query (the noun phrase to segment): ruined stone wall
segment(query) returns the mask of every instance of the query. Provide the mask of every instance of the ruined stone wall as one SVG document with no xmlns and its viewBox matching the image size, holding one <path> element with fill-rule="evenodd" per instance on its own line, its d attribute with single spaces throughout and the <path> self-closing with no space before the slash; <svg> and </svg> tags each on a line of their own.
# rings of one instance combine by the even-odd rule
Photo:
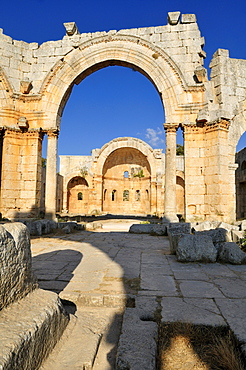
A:
<svg viewBox="0 0 246 370">
<path fill-rule="evenodd" d="M 206 53 L 202 50 L 204 43 L 204 39 L 201 35 L 197 25 L 195 15 L 183 14 L 182 17 L 178 11 L 175 17 L 169 18 L 169 24 L 164 26 L 150 27 L 116 30 L 111 30 L 107 32 L 81 33 L 77 30 L 73 33 L 69 31 L 70 24 L 65 24 L 66 30 L 66 35 L 60 40 L 46 42 L 40 45 L 37 43 L 29 43 L 12 39 L 11 37 L 4 34 L 2 28 L 0 35 L 0 66 L 7 77 L 13 93 L 25 93 L 30 89 L 31 95 L 40 93 L 45 78 L 55 64 L 66 55 L 83 43 L 105 36 L 122 35 L 129 35 L 138 37 L 158 46 L 171 56 L 186 76 L 188 84 L 194 84 L 194 71 L 197 66 L 202 64 Z M 29 80 L 32 85 L 27 85 Z"/>
<path fill-rule="evenodd" d="M 229 58 L 228 51 L 219 49 L 214 55 L 211 65 L 211 82 L 202 63 L 206 55 L 203 50 L 204 40 L 199 30 L 194 14 L 182 14 L 172 11 L 168 16 L 168 24 L 154 27 L 114 30 L 106 32 L 80 33 L 74 22 L 64 24 L 67 33 L 61 40 L 45 42 L 41 45 L 14 40 L 0 31 L 0 128 L 3 138 L 1 208 L 3 215 L 8 217 L 38 216 L 40 209 L 40 188 L 41 178 L 40 141 L 44 133 L 48 135 L 47 160 L 46 215 L 55 218 L 55 210 L 60 207 L 54 197 L 57 179 L 56 168 L 57 139 L 63 110 L 74 84 L 78 84 L 90 74 L 102 68 L 112 65 L 118 65 L 133 68 L 145 75 L 157 89 L 165 109 L 165 129 L 168 133 L 181 127 L 185 132 L 185 215 L 188 220 L 220 218 L 229 222 L 235 219 L 235 150 L 238 139 L 246 129 L 246 101 L 245 97 L 246 81 L 246 61 Z M 164 205 L 165 211 L 175 217 L 177 209 L 175 199 L 175 171 L 171 171 L 170 161 L 175 162 L 175 136 L 170 141 L 172 155 L 166 163 L 168 170 L 165 177 L 165 186 L 168 191 L 168 183 L 173 185 Z M 102 205 L 102 176 L 97 167 L 102 165 L 95 152 L 92 160 L 96 174 L 87 178 L 93 182 L 90 186 L 93 190 L 91 194 L 90 206 L 98 210 Z M 151 199 L 151 209 L 156 208 L 160 214 L 163 206 L 160 170 L 155 168 L 151 188 L 156 188 L 155 194 Z M 15 132 L 15 140 L 9 140 L 9 129 Z M 35 129 L 37 136 L 27 142 L 27 135 L 32 136 Z M 33 148 L 31 154 L 24 148 L 29 146 Z M 194 131 L 190 130 L 185 128 L 194 126 Z M 66 207 L 66 201 L 63 197 L 63 207 Z M 23 163 L 29 163 L 30 167 L 25 167 Z M 101 161 L 105 159 L 106 148 Z M 153 153 L 154 158 L 159 153 Z"/>
</svg>

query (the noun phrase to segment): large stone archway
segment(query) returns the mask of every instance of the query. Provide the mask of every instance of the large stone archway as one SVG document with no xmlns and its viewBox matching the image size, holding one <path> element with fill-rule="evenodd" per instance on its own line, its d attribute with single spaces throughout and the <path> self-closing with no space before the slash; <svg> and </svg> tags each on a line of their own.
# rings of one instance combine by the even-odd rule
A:
<svg viewBox="0 0 246 370">
<path fill-rule="evenodd" d="M 151 27 L 126 30 L 80 34 L 74 22 L 65 24 L 66 34 L 62 40 L 47 42 L 41 45 L 13 40 L 6 35 L 0 33 L 0 125 L 2 133 L 1 200 L 1 210 L 3 215 L 9 217 L 37 216 L 40 208 L 41 178 L 41 152 L 43 135 L 48 135 L 46 186 L 46 215 L 54 218 L 56 209 L 56 173 L 57 141 L 63 109 L 74 85 L 79 83 L 87 76 L 97 70 L 110 65 L 120 65 L 133 68 L 145 75 L 153 84 L 157 90 L 165 109 L 166 121 L 165 125 L 167 146 L 166 157 L 165 196 L 164 209 L 167 221 L 176 220 L 176 177 L 175 164 L 176 130 L 181 126 L 184 131 L 185 153 L 185 215 L 187 220 L 197 220 L 218 218 L 229 221 L 235 219 L 235 188 L 233 149 L 229 137 L 231 132 L 238 129 L 237 124 L 230 125 L 241 103 L 246 97 L 245 76 L 240 72 L 246 69 L 246 61 L 231 60 L 227 51 L 217 50 L 211 63 L 211 81 L 207 80 L 206 72 L 202 64 L 206 55 L 203 50 L 204 40 L 199 31 L 194 14 L 168 13 L 168 24 L 164 26 Z M 233 78 L 225 76 L 223 70 L 234 71 L 236 66 L 237 73 L 230 74 Z M 229 154 L 225 155 L 224 151 L 229 147 Z M 197 209 L 194 215 L 194 202 Z M 242 118 L 237 115 L 240 122 Z"/>
</svg>

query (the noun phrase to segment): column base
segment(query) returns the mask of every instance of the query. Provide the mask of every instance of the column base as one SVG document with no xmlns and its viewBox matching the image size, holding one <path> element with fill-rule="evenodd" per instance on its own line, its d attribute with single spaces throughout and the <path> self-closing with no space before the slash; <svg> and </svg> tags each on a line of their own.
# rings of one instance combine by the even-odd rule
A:
<svg viewBox="0 0 246 370">
<path fill-rule="evenodd" d="M 179 222 L 179 219 L 176 214 L 165 214 L 162 220 L 163 223 L 170 223 L 175 222 L 175 223 Z"/>
</svg>

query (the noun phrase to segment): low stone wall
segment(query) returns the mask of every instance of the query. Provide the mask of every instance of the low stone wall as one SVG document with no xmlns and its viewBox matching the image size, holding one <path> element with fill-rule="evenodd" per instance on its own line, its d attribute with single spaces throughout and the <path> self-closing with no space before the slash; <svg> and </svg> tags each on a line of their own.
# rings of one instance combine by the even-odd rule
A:
<svg viewBox="0 0 246 370">
<path fill-rule="evenodd" d="M 0 226 L 0 345 L 0 369 L 23 370 L 36 370 L 51 351 L 62 334 L 69 320 L 63 308 L 60 300 L 57 294 L 39 289 L 36 279 L 32 272 L 30 241 L 30 234 L 28 228 L 23 223 L 7 223 Z"/>
<path fill-rule="evenodd" d="M 26 226 L 21 223 L 7 223 L 0 226 L 0 310 L 4 307 L 8 306 L 9 304 L 26 296 L 26 295 L 37 287 L 37 283 L 31 268 L 31 260 L 30 239 L 29 232 Z"/>
</svg>

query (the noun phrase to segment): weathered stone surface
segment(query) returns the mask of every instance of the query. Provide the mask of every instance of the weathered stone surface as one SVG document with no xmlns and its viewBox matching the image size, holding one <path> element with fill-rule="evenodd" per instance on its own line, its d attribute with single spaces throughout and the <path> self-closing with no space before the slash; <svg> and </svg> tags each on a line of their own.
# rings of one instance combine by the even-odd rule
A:
<svg viewBox="0 0 246 370">
<path fill-rule="evenodd" d="M 182 222 L 178 222 L 176 223 L 170 223 L 167 228 L 168 234 L 171 233 L 179 233 L 190 234 L 191 230 L 191 225 L 190 223 Z"/>
<path fill-rule="evenodd" d="M 226 325 L 225 320 L 221 317 L 220 312 L 217 307 L 212 298 L 190 298 L 168 297 L 164 297 L 161 301 L 162 309 L 161 313 L 162 317 L 162 322 L 176 322 L 178 321 L 191 323 L 195 325 Z"/>
<path fill-rule="evenodd" d="M 232 242 L 226 242 L 221 245 L 221 248 L 218 255 L 218 260 L 219 262 L 235 264 L 246 264 L 246 253 L 242 251 L 238 245 L 236 243 Z"/>
<path fill-rule="evenodd" d="M 194 14 L 182 14 L 182 18 L 181 19 L 182 23 L 195 23 L 196 21 L 196 15 Z"/>
<path fill-rule="evenodd" d="M 202 222 L 194 226 L 193 227 L 193 231 L 203 231 L 207 230 L 214 229 L 219 225 L 219 222 L 215 221 L 205 221 L 203 222 Z"/>
<path fill-rule="evenodd" d="M 141 321 L 138 316 L 135 308 L 127 308 L 123 317 L 122 332 L 118 347 L 116 368 L 119 370 L 129 369 L 134 370 L 144 369 L 153 370 L 156 368 L 157 332 L 157 324 L 154 322 Z"/>
<path fill-rule="evenodd" d="M 246 326 L 244 325 L 245 319 L 245 311 L 246 299 L 223 299 L 215 298 L 215 301 L 218 306 L 231 329 L 239 341 L 245 344 L 246 342 Z"/>
<path fill-rule="evenodd" d="M 155 297 L 142 296 L 138 296 L 136 299 L 136 307 L 139 317 L 141 320 L 150 321 L 154 321 L 156 317 L 155 318 L 158 305 L 157 301 Z"/>
<path fill-rule="evenodd" d="M 185 235 L 180 238 L 178 243 L 178 247 L 176 252 L 178 261 L 181 262 L 193 262 L 197 261 L 204 262 L 215 262 L 217 255 L 217 251 L 213 244 L 212 238 L 207 235 L 201 235 L 201 232 L 199 236 L 198 234 L 192 235 Z"/>
<path fill-rule="evenodd" d="M 243 231 L 236 230 L 232 230 L 231 233 L 232 242 L 236 243 L 240 243 L 241 241 L 245 236 L 245 232 Z"/>
<path fill-rule="evenodd" d="M 178 246 L 178 242 L 181 236 L 185 235 L 186 234 L 190 234 L 191 230 L 191 224 L 189 223 L 170 223 L 167 227 L 167 232 L 169 237 L 170 245 L 170 250 L 171 254 L 176 254 L 176 253 Z"/>
<path fill-rule="evenodd" d="M 25 220 L 21 220 L 28 228 L 30 232 L 30 235 L 35 236 L 40 236 L 44 234 L 48 234 L 54 232 L 57 228 L 57 222 L 56 222 L 52 220 L 44 219 L 42 220 L 37 220 L 33 221 Z"/>
<path fill-rule="evenodd" d="M 36 289 L 21 300 L 12 304 L 0 311 L 0 368 L 14 370 L 27 369 L 34 370 L 40 367 L 43 360 L 50 353 L 62 334 L 68 322 L 68 318 L 64 310 L 58 297 L 55 293 L 46 291 L 40 289 Z"/>
<path fill-rule="evenodd" d="M 166 233 L 167 227 L 163 224 L 134 224 L 130 227 L 129 231 L 130 233 L 143 234 L 162 235 L 166 235 Z"/>
<path fill-rule="evenodd" d="M 36 280 L 32 272 L 31 265 L 30 237 L 27 227 L 21 223 L 7 223 L 0 226 L 0 310 L 16 300 L 20 299 L 27 295 L 31 291 L 37 287 Z"/>
<path fill-rule="evenodd" d="M 169 24 L 174 25 L 175 25 L 179 22 L 180 16 L 181 13 L 178 11 L 176 12 L 168 12 L 168 20 Z"/>
<path fill-rule="evenodd" d="M 209 236 L 211 237 L 214 244 L 230 241 L 230 232 L 229 232 L 225 229 L 219 228 L 214 229 L 208 230 L 196 232 L 195 235 L 200 236 Z"/>
</svg>

